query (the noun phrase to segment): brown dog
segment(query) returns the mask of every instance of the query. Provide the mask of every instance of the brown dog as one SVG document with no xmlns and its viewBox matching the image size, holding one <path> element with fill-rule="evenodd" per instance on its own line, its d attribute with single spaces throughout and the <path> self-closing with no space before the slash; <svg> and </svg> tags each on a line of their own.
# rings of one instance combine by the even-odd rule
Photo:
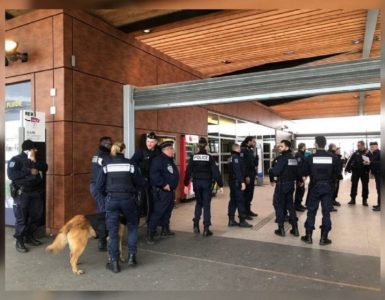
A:
<svg viewBox="0 0 385 300">
<path fill-rule="evenodd" d="M 80 275 L 86 273 L 82 270 L 78 269 L 77 265 L 79 258 L 84 251 L 88 243 L 88 239 L 92 237 L 96 237 L 96 233 L 87 218 L 83 215 L 76 215 L 65 224 L 60 230 L 54 241 L 46 249 L 46 251 L 56 253 L 64 249 L 68 242 L 70 253 L 70 263 L 74 274 Z M 124 225 L 120 224 L 119 231 L 119 237 L 120 259 L 124 261 L 122 250 L 122 238 L 124 234 Z"/>
</svg>

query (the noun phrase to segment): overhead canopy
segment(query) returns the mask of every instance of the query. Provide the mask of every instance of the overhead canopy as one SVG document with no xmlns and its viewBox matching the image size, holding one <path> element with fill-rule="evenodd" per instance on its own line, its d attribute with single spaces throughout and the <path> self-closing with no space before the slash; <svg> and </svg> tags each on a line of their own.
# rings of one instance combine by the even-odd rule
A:
<svg viewBox="0 0 385 300">
<path fill-rule="evenodd" d="M 352 61 L 323 65 L 291 68 L 287 69 L 229 76 L 184 82 L 172 84 L 168 84 L 138 88 L 134 88 L 133 95 L 136 110 L 143 110 L 215 104 L 222 103 L 230 103 L 255 100 L 259 101 L 292 97 L 299 97 L 360 91 L 380 89 L 380 58 L 369 58 Z"/>
</svg>

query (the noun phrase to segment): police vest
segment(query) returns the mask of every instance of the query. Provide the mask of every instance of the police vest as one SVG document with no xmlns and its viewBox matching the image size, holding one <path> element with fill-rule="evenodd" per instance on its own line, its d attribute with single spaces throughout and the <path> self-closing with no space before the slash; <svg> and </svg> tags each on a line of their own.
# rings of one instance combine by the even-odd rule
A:
<svg viewBox="0 0 385 300">
<path fill-rule="evenodd" d="M 203 154 L 194 154 L 191 160 L 192 166 L 192 175 L 194 179 L 212 180 L 210 157 L 208 154 L 201 153 Z"/>
<path fill-rule="evenodd" d="M 283 182 L 294 181 L 297 179 L 298 173 L 298 162 L 294 157 L 290 156 L 287 160 L 287 164 L 281 174 L 278 178 L 279 181 Z"/>
<path fill-rule="evenodd" d="M 139 163 L 139 167 L 141 171 L 143 176 L 147 178 L 149 177 L 150 165 L 152 160 L 157 154 L 157 150 L 151 151 L 147 149 L 143 149 L 143 158 L 141 162 Z"/>
<path fill-rule="evenodd" d="M 112 192 L 127 193 L 136 191 L 135 187 L 133 183 L 133 175 L 135 171 L 134 165 L 127 163 L 110 163 L 103 167 L 103 171 L 106 175 L 106 193 Z"/>
<path fill-rule="evenodd" d="M 331 181 L 333 178 L 333 158 L 330 156 L 314 156 L 310 158 L 311 160 L 311 180 L 315 182 L 322 181 Z"/>
</svg>

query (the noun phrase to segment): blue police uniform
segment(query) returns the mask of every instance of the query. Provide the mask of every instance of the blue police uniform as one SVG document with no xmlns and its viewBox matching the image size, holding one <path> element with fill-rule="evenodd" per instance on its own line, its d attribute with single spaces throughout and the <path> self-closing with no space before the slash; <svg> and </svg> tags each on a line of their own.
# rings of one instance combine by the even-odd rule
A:
<svg viewBox="0 0 385 300">
<path fill-rule="evenodd" d="M 287 209 L 289 213 L 289 223 L 294 226 L 298 225 L 297 224 L 297 218 L 293 203 L 293 195 L 295 187 L 295 182 L 299 176 L 298 166 L 298 162 L 290 151 L 283 151 L 274 161 L 272 167 L 269 172 L 270 180 L 272 182 L 274 182 L 274 177 L 277 177 L 275 189 L 273 199 L 273 205 L 275 209 L 276 215 L 276 222 L 282 229 L 286 214 Z M 285 232 L 279 232 L 282 234 Z"/>
<path fill-rule="evenodd" d="M 370 165 L 363 165 L 363 156 L 371 157 L 371 153 L 366 149 L 364 150 L 358 150 L 353 153 L 347 162 L 345 170 L 352 173 L 351 180 L 352 184 L 351 189 L 351 200 L 348 204 L 355 204 L 356 197 L 357 193 L 358 183 L 361 178 L 362 185 L 362 197 L 363 205 L 367 207 L 367 201 L 369 193 L 369 189 L 368 187 L 369 181 L 369 177 Z"/>
<path fill-rule="evenodd" d="M 246 222 L 245 219 L 247 215 L 246 213 L 244 199 L 244 194 L 241 188 L 241 184 L 244 183 L 244 169 L 241 158 L 240 153 L 232 150 L 229 160 L 229 179 L 230 195 L 230 199 L 228 207 L 229 226 L 240 225 L 246 225 L 243 227 L 250 227 L 251 225 Z M 235 213 L 236 210 L 238 210 L 238 215 L 240 220 L 239 224 L 234 221 Z"/>
<path fill-rule="evenodd" d="M 195 194 L 196 200 L 194 219 L 194 229 L 198 234 L 199 230 L 199 221 L 201 217 L 203 207 L 204 213 L 203 223 L 206 230 L 211 224 L 211 210 L 212 185 L 214 179 L 219 187 L 223 187 L 223 183 L 221 175 L 213 157 L 205 151 L 200 151 L 192 156 L 186 170 L 184 181 L 184 185 L 188 187 L 191 177 L 193 178 L 193 189 Z"/>
<path fill-rule="evenodd" d="M 246 182 L 246 187 L 244 191 L 244 196 L 245 208 L 247 216 L 255 216 L 256 214 L 251 214 L 251 203 L 253 199 L 255 184 L 256 173 L 256 169 L 258 166 L 259 158 L 254 153 L 254 149 L 251 147 L 241 147 L 241 153 L 240 155 L 243 160 L 244 170 L 245 177 L 250 177 L 250 182 L 248 185 Z"/>
<path fill-rule="evenodd" d="M 36 169 L 42 172 L 46 172 L 48 168 L 47 164 L 43 162 L 34 162 L 30 160 L 25 152 L 23 152 L 16 156 L 12 157 L 7 166 L 7 174 L 15 189 L 14 202 L 15 228 L 15 232 L 14 236 L 19 243 L 23 243 L 24 237 L 30 240 L 34 240 L 33 235 L 40 223 L 43 211 L 42 193 L 44 190 L 44 186 L 41 174 L 35 175 L 31 175 L 31 169 Z"/>
<path fill-rule="evenodd" d="M 109 234 L 108 251 L 112 261 L 118 261 L 119 255 L 119 249 L 118 245 L 119 241 L 118 233 L 119 225 L 119 218 L 121 214 L 126 218 L 127 222 L 128 235 L 127 236 L 129 255 L 135 255 L 137 251 L 137 235 L 138 217 L 136 204 L 137 190 L 143 185 L 143 181 L 136 165 L 129 160 L 125 158 L 123 154 L 117 154 L 102 168 L 98 176 L 95 184 L 97 192 L 101 198 L 106 194 L 101 208 L 106 211 L 106 223 Z"/>
<path fill-rule="evenodd" d="M 302 207 L 302 202 L 305 191 L 305 187 L 304 182 L 301 175 L 297 179 L 295 192 L 294 205 L 295 209 L 299 211 L 305 211 Z M 297 160 L 299 173 L 303 172 L 302 171 L 303 164 L 305 159 L 305 155 L 304 151 L 299 150 L 295 155 L 295 159 Z"/>
<path fill-rule="evenodd" d="M 156 156 L 160 155 L 160 150 L 158 146 L 155 146 L 153 150 L 146 149 L 138 149 L 134 154 L 131 159 L 132 163 L 133 162 L 138 166 L 145 181 L 145 183 L 141 192 L 141 206 L 139 210 L 141 216 L 147 216 L 147 222 L 152 212 L 153 206 L 153 197 L 151 189 L 151 186 L 149 182 L 149 174 L 152 161 Z"/>
<path fill-rule="evenodd" d="M 379 209 L 381 205 L 380 190 L 381 190 L 380 179 L 381 174 L 380 167 L 380 150 L 377 149 L 377 150 L 372 153 L 370 160 L 370 165 L 371 173 L 374 175 L 375 179 L 377 194 L 377 209 Z"/>
<path fill-rule="evenodd" d="M 306 159 L 305 161 L 303 173 L 304 176 L 310 176 L 311 184 L 311 188 L 309 188 L 309 194 L 307 218 L 305 224 L 306 234 L 311 236 L 312 231 L 315 229 L 315 219 L 320 201 L 321 202 L 322 212 L 321 238 L 322 241 L 323 237 L 327 238 L 327 233 L 332 229 L 331 225 L 330 213 L 332 205 L 332 200 L 334 188 L 333 184 L 338 172 L 338 165 L 336 161 L 336 157 L 330 153 L 329 153 L 324 150 L 317 150 L 316 153 Z"/>
<path fill-rule="evenodd" d="M 179 173 L 174 161 L 174 157 L 169 157 L 163 153 L 153 159 L 150 169 L 150 181 L 154 198 L 154 207 L 148 223 L 148 230 L 149 235 L 153 235 L 155 232 L 158 225 L 162 226 L 162 235 L 168 235 L 172 234 L 170 231 L 170 219 L 174 205 L 175 195 L 175 191 L 178 186 L 179 178 Z M 163 189 L 168 184 L 170 187 L 170 192 Z"/>
<path fill-rule="evenodd" d="M 98 213 L 90 215 L 87 215 L 87 217 L 96 231 L 99 239 L 99 250 L 106 251 L 106 238 L 108 234 L 106 226 L 105 211 L 105 201 L 106 193 L 103 191 L 99 193 L 97 192 L 96 183 L 97 178 L 103 166 L 108 163 L 111 159 L 110 150 L 100 145 L 99 148 L 96 152 L 91 161 L 91 171 L 90 192 L 92 196 L 96 203 L 97 211 Z"/>
</svg>

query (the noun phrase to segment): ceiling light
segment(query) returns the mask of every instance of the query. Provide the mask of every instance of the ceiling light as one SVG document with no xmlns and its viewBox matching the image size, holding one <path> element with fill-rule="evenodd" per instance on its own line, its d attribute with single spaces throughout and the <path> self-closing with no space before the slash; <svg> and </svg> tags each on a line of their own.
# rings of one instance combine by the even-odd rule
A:
<svg viewBox="0 0 385 300">
<path fill-rule="evenodd" d="M 286 55 L 294 54 L 297 53 L 293 50 L 288 50 L 282 53 Z"/>
<path fill-rule="evenodd" d="M 358 40 L 352 40 L 352 44 L 357 44 L 361 43 L 361 40 L 357 39 Z"/>
<path fill-rule="evenodd" d="M 228 60 L 223 60 L 222 63 L 225 64 L 229 64 L 233 62 L 229 60 Z"/>
<path fill-rule="evenodd" d="M 144 29 L 143 32 L 146 33 L 150 33 L 153 31 L 150 29 Z"/>
</svg>

